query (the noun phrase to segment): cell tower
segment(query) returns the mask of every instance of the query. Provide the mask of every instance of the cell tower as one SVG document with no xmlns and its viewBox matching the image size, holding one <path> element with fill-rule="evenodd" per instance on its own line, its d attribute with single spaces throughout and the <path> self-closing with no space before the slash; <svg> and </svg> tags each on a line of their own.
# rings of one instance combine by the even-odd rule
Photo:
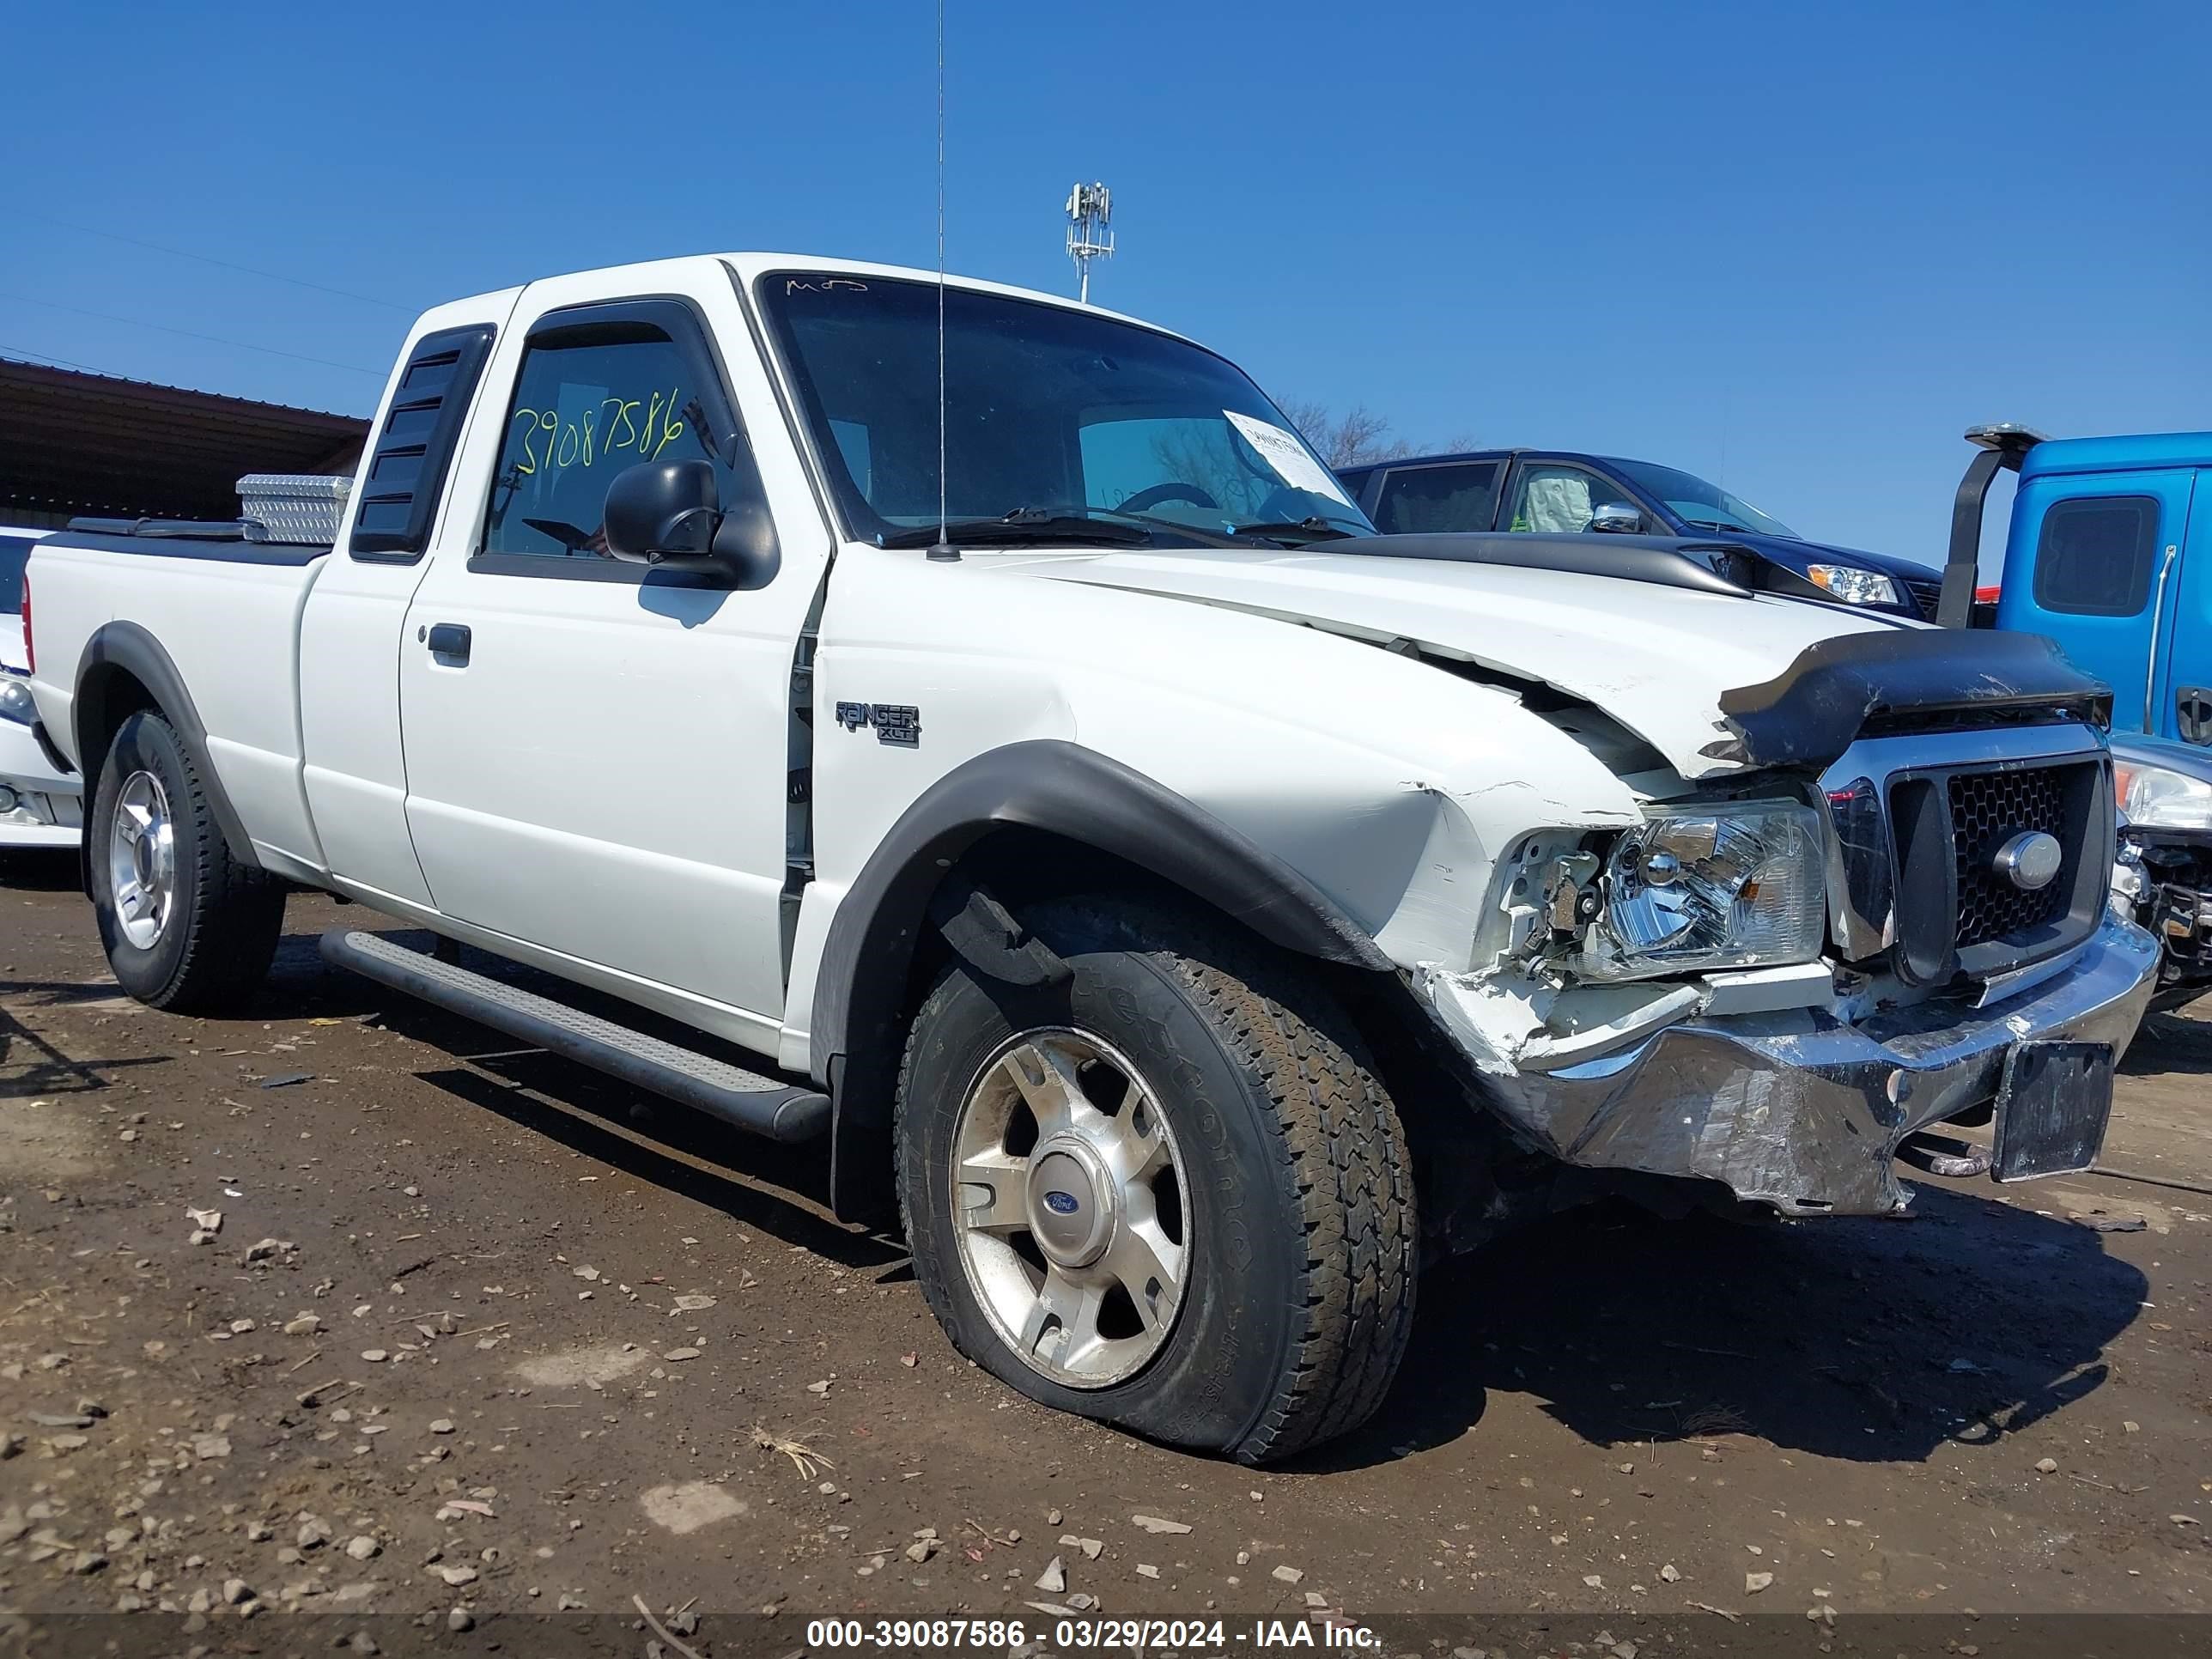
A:
<svg viewBox="0 0 2212 1659">
<path fill-rule="evenodd" d="M 1111 224 L 1111 191 L 1102 183 L 1078 183 L 1072 190 L 1064 209 L 1067 218 L 1066 246 L 1069 256 L 1076 263 L 1079 274 L 1079 300 L 1087 304 L 1091 262 L 1094 258 L 1110 257 L 1115 251 Z"/>
</svg>

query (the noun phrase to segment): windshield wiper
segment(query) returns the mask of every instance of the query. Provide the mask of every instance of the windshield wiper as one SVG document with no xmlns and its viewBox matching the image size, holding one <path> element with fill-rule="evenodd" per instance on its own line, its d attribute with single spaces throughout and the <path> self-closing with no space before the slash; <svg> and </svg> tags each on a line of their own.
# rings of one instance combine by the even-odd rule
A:
<svg viewBox="0 0 2212 1659">
<path fill-rule="evenodd" d="M 1752 534 L 1761 533 L 1750 526 L 1723 521 L 1686 519 L 1683 521 L 1692 527 L 1702 528 L 1719 532 L 1736 532 Z"/>
<path fill-rule="evenodd" d="M 1350 538 L 1358 532 L 1348 530 L 1316 515 L 1295 521 L 1273 521 L 1231 525 L 1229 531 L 1237 537 L 1258 537 L 1287 546 L 1306 545 L 1313 542 Z M 1295 542 L 1285 539 L 1293 536 L 1303 536 L 1304 541 Z"/>
<path fill-rule="evenodd" d="M 933 524 L 890 532 L 878 538 L 878 545 L 890 550 L 935 545 L 941 538 L 955 545 L 1022 544 L 1054 543 L 1086 543 L 1118 547 L 1151 546 L 1153 534 L 1140 525 L 1112 522 L 1085 513 L 1019 507 L 1000 517 L 952 520 L 941 526 Z"/>
<path fill-rule="evenodd" d="M 1212 532 L 1175 520 L 1107 508 L 1018 507 L 1000 517 L 955 520 L 942 526 L 942 537 L 955 545 L 1090 544 L 1116 547 L 1146 547 L 1156 544 L 1163 534 L 1213 547 L 1233 548 L 1256 538 L 1285 547 L 1348 538 L 1355 533 L 1315 515 L 1300 520 L 1224 526 L 1223 532 Z M 919 526 L 880 535 L 877 544 L 887 549 L 928 547 L 940 540 L 939 526 Z"/>
<path fill-rule="evenodd" d="M 1024 507 L 997 518 L 952 521 L 945 530 L 956 544 L 963 538 L 974 544 L 1094 541 L 1108 546 L 1150 546 L 1163 539 L 1158 532 L 1209 547 L 1232 548 L 1240 545 L 1236 534 L 1206 530 L 1175 519 L 1103 507 Z M 878 544 L 888 549 L 933 545 L 939 534 L 934 527 L 921 526 L 883 537 Z"/>
</svg>

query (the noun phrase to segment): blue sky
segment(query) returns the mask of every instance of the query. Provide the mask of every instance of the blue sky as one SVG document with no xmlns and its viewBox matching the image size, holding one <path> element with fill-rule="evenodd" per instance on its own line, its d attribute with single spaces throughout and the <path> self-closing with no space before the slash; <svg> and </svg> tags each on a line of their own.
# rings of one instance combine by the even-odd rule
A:
<svg viewBox="0 0 2212 1659">
<path fill-rule="evenodd" d="M 1094 298 L 1194 334 L 1240 361 L 1278 398 L 1367 404 L 1409 438 L 1580 447 L 1663 460 L 1710 475 L 1811 535 L 1938 561 L 1967 423 L 2009 417 L 2061 434 L 2212 427 L 2212 134 L 2204 127 L 2212 10 L 2199 0 L 2085 5 L 1166 4 L 1043 6 L 949 0 L 949 255 L 954 270 L 1058 290 L 1072 288 L 1058 207 L 1078 176 L 1114 186 L 1121 253 L 1097 276 Z M 0 157 L 9 253 L 0 267 L 0 350 L 293 404 L 366 411 L 412 310 L 544 273 L 683 252 L 765 246 L 926 264 L 934 260 L 934 11 L 927 0 L 817 5 L 155 5 L 12 8 L 0 40 L 11 70 Z M 383 307 L 172 256 L 66 227 L 136 238 L 389 301 Z M 271 349 L 252 351 L 108 317 Z"/>
</svg>

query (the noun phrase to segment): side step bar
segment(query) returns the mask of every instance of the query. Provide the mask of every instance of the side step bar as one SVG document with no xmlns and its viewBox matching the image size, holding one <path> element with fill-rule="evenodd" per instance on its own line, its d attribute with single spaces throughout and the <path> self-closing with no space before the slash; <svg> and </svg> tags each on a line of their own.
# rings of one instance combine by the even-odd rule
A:
<svg viewBox="0 0 2212 1659">
<path fill-rule="evenodd" d="M 819 1137 L 830 1127 L 830 1103 L 824 1094 L 783 1084 L 588 1014 L 364 932 L 337 929 L 322 935 L 319 950 L 325 961 L 750 1132 L 781 1142 L 799 1142 Z"/>
</svg>

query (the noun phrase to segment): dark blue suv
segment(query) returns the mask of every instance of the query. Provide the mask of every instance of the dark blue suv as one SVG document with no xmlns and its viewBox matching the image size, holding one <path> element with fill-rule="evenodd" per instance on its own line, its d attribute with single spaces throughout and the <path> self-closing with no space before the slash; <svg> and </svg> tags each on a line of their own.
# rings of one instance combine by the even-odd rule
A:
<svg viewBox="0 0 2212 1659">
<path fill-rule="evenodd" d="M 1711 539 L 1750 550 L 1764 563 L 1762 588 L 1933 620 L 1942 581 L 1940 571 L 1908 560 L 1808 542 L 1769 515 L 1691 473 L 1651 463 L 1570 452 L 1512 448 L 1412 458 L 1336 469 L 1344 485 L 1379 529 L 1387 533 L 1522 531 L 1550 533 L 1628 533 Z"/>
</svg>

